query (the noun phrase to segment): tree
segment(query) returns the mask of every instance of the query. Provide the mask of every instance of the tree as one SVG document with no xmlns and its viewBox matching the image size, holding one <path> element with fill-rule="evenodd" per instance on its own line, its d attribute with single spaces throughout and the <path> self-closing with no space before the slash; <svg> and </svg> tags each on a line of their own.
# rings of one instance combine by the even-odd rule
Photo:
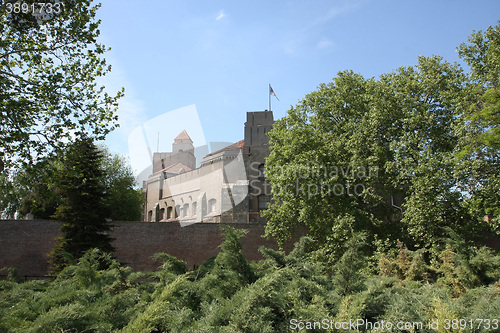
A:
<svg viewBox="0 0 500 333">
<path fill-rule="evenodd" d="M 463 180 L 460 185 L 461 189 L 469 194 L 468 207 L 471 213 L 481 220 L 486 215 L 490 228 L 500 234 L 500 69 L 498 65 L 500 61 L 500 24 L 494 27 L 490 27 L 484 32 L 473 32 L 468 40 L 469 44 L 463 43 L 459 49 L 459 54 L 471 68 L 467 99 L 464 102 L 464 114 L 466 121 L 461 129 L 463 133 L 462 148 L 457 155 L 461 165 L 460 172 Z"/>
<path fill-rule="evenodd" d="M 443 227 L 451 227 L 461 234 L 473 236 L 475 231 L 482 226 L 477 224 L 464 207 L 466 196 L 458 187 L 460 180 L 456 171 L 459 166 L 455 159 L 462 133 L 458 130 L 463 124 L 462 103 L 468 91 L 463 88 L 467 79 L 460 67 L 444 61 L 439 57 L 420 57 L 417 66 L 399 69 L 397 73 L 382 75 L 381 82 L 389 86 L 391 97 L 394 101 L 397 114 L 394 123 L 396 127 L 395 134 L 391 139 L 391 149 L 394 159 L 385 166 L 396 171 L 395 182 L 408 185 L 403 193 L 404 197 L 402 223 L 406 232 L 411 238 L 404 241 L 411 246 L 426 247 L 432 246 L 441 237 L 446 237 Z"/>
<path fill-rule="evenodd" d="M 114 250 L 111 244 L 112 240 L 108 233 L 112 228 L 106 220 L 108 214 L 105 204 L 106 188 L 103 181 L 104 174 L 100 167 L 102 156 L 90 137 L 78 140 L 71 144 L 65 153 L 58 175 L 58 192 L 62 203 L 58 206 L 54 215 L 57 221 L 62 222 L 61 232 L 62 236 L 57 239 L 57 245 L 51 253 L 52 263 L 56 272 L 61 270 L 66 265 L 65 253 L 69 253 L 74 258 L 80 258 L 88 249 L 95 248 L 111 254 Z"/>
<path fill-rule="evenodd" d="M 145 198 L 141 190 L 136 188 L 135 179 L 133 172 L 128 161 L 122 156 L 110 153 L 104 146 L 99 149 L 103 154 L 101 167 L 105 175 L 104 182 L 107 194 L 105 204 L 108 208 L 109 214 L 108 218 L 114 221 L 137 221 L 141 220 Z"/>
<path fill-rule="evenodd" d="M 469 44 L 463 43 L 459 49 L 459 56 L 462 57 L 471 68 L 470 75 L 475 84 L 472 97 L 474 101 L 469 108 L 471 112 L 468 116 L 476 125 L 480 125 L 482 129 L 477 141 L 482 144 L 496 149 L 500 149 L 500 70 L 498 64 L 500 61 L 500 24 L 494 27 L 489 27 L 484 33 L 481 31 L 472 33 L 468 40 Z"/>
<path fill-rule="evenodd" d="M 42 7 L 41 3 L 30 0 L 21 3 L 28 5 L 29 11 L 15 10 L 3 3 L 0 13 L 0 140 L 3 144 L 0 148 L 1 168 L 7 169 L 20 162 L 27 163 L 41 158 L 65 142 L 65 138 L 88 136 L 101 139 L 116 126 L 117 117 L 115 113 L 118 99 L 122 96 L 123 90 L 112 97 L 106 93 L 104 87 L 98 87 L 96 80 L 109 72 L 111 68 L 102 56 L 108 49 L 103 45 L 96 42 L 99 32 L 99 21 L 94 18 L 99 5 L 91 7 L 91 0 L 78 1 L 64 0 Z"/>
<path fill-rule="evenodd" d="M 0 207 L 6 217 L 14 218 L 16 214 L 21 218 L 31 213 L 35 219 L 51 219 L 61 202 L 60 197 L 57 192 L 58 188 L 57 178 L 60 166 L 63 161 L 60 156 L 46 157 L 36 164 L 18 169 L 12 176 L 12 182 L 5 182 L 5 187 L 0 190 L 5 196 L 2 202 L 4 206 Z M 109 219 L 116 221 L 137 221 L 141 219 L 144 197 L 141 191 L 135 187 L 135 179 L 129 163 L 125 158 L 117 154 L 110 153 L 105 146 L 101 146 L 97 149 L 103 155 L 99 166 L 103 173 L 103 182 L 106 194 L 104 202 Z M 70 146 L 60 149 L 62 155 L 68 150 Z"/>
<path fill-rule="evenodd" d="M 19 190 L 12 182 L 12 171 L 8 171 L 0 173 L 0 216 L 2 219 L 9 218 L 13 218 L 15 215 L 20 203 L 19 202 L 20 195 Z"/>
<path fill-rule="evenodd" d="M 306 96 L 299 105 L 289 110 L 287 117 L 276 121 L 270 134 L 271 154 L 266 161 L 266 174 L 270 181 L 274 201 L 265 214 L 268 219 L 266 233 L 283 242 L 299 226 L 304 224 L 318 244 L 323 244 L 333 235 L 332 243 L 341 245 L 352 232 L 366 231 L 373 236 L 374 230 L 385 223 L 392 224 L 390 215 L 393 211 L 390 206 L 384 199 L 384 192 L 377 192 L 371 189 L 388 191 L 378 183 L 390 185 L 391 173 L 385 171 L 384 164 L 389 157 L 389 143 L 384 130 L 388 117 L 381 112 L 383 99 L 373 96 L 383 96 L 384 87 L 372 79 L 365 80 L 361 75 L 349 71 L 339 72 L 337 77 L 329 84 L 321 84 L 318 90 Z M 332 255 L 339 257 L 340 245 Z M 397 231 L 396 228 L 386 228 L 390 230 Z"/>
<path fill-rule="evenodd" d="M 55 159 L 45 159 L 40 162 L 30 167 L 20 170 L 16 176 L 14 184 L 18 189 L 19 193 L 19 208 L 17 212 L 19 217 L 23 217 L 31 214 L 34 218 L 41 219 L 51 219 L 55 213 L 57 208 L 61 203 L 61 199 L 57 192 L 55 181 L 59 161 Z"/>
<path fill-rule="evenodd" d="M 345 242 L 359 232 L 366 233 L 368 245 L 377 238 L 390 240 L 395 247 L 398 239 L 413 247 L 431 247 L 446 235 L 444 228 L 449 226 L 469 239 L 486 226 L 467 208 L 468 192 L 461 191 L 460 184 L 467 178 L 466 173 L 459 173 L 461 165 L 455 158 L 460 145 L 465 118 L 461 116 L 464 102 L 469 96 L 465 76 L 461 68 L 435 57 L 419 57 L 417 66 L 400 68 L 393 73 L 381 75 L 380 80 L 367 79 L 350 71 L 340 72 L 333 82 L 320 85 L 318 90 L 309 94 L 282 119 L 278 120 L 269 134 L 271 149 L 266 171 L 271 184 L 273 202 L 265 213 L 268 219 L 266 233 L 282 242 L 299 227 L 305 226 L 325 258 L 339 259 L 345 250 Z"/>
</svg>

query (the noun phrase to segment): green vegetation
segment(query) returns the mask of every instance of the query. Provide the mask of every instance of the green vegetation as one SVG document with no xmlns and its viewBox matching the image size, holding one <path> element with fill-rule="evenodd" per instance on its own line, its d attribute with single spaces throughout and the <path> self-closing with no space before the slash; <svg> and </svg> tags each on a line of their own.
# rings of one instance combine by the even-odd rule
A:
<svg viewBox="0 0 500 333">
<path fill-rule="evenodd" d="M 59 274 L 54 281 L 17 282 L 14 269 L 7 270 L 9 280 L 0 281 L 0 332 L 218 332 L 351 331 L 380 332 L 379 323 L 409 324 L 414 326 L 392 329 L 403 332 L 479 332 L 500 331 L 500 255 L 481 245 L 485 234 L 500 236 L 500 187 L 499 100 L 500 25 L 473 34 L 458 52 L 471 68 L 470 74 L 437 56 L 419 58 L 416 67 L 402 67 L 375 80 L 346 70 L 308 95 L 283 118 L 277 121 L 269 134 L 272 151 L 266 162 L 266 175 L 272 187 L 273 201 L 265 213 L 268 219 L 266 234 L 282 243 L 297 230 L 304 227 L 308 235 L 297 242 L 291 254 L 262 247 L 263 260 L 249 263 L 241 251 L 242 232 L 224 226 L 225 238 L 219 254 L 191 271 L 183 261 L 166 254 L 155 255 L 162 263 L 158 272 L 134 272 L 113 259 L 106 218 L 125 219 L 112 210 L 135 217 L 134 203 L 141 197 L 129 187 L 132 178 L 119 157 L 105 159 L 93 141 L 104 137 L 115 125 L 115 110 L 120 93 L 111 98 L 94 80 L 110 71 L 101 55 L 107 48 L 96 43 L 99 22 L 94 21 L 96 7 L 90 7 L 90 1 L 65 1 L 63 13 L 43 22 L 32 15 L 0 13 L 0 84 L 2 88 L 0 95 L 0 209 L 7 215 L 17 211 L 34 213 L 37 217 L 54 216 L 63 223 L 62 236 L 52 254 L 54 268 Z M 15 163 L 24 164 L 24 169 L 14 172 Z M 75 138 L 66 148 L 62 139 Z M 61 158 L 52 158 L 51 152 L 58 152 Z"/>
<path fill-rule="evenodd" d="M 249 264 L 241 252 L 240 231 L 225 227 L 225 238 L 219 254 L 194 270 L 186 270 L 186 263 L 166 254 L 159 254 L 155 257 L 162 261 L 159 271 L 135 273 L 96 249 L 88 251 L 78 262 L 65 268 L 54 281 L 31 281 L 20 283 L 13 281 L 0 281 L 0 332 L 229 332 L 288 332 L 300 327 L 309 332 L 341 332 L 352 331 L 377 332 L 364 327 L 385 321 L 395 324 L 402 322 L 424 323 L 419 332 L 456 332 L 460 330 L 445 330 L 446 320 L 462 320 L 462 325 L 469 325 L 471 319 L 475 327 L 461 330 L 465 332 L 486 332 L 486 321 L 479 328 L 476 319 L 489 319 L 492 328 L 497 324 L 492 320 L 500 318 L 500 257 L 487 249 L 465 246 L 463 241 L 455 236 L 441 248 L 436 261 L 427 264 L 425 260 L 426 253 L 409 250 L 401 244 L 398 249 L 368 257 L 361 255 L 365 237 L 361 233 L 347 242 L 345 254 L 331 267 L 310 258 L 312 253 L 307 250 L 312 240 L 307 237 L 301 239 L 290 254 L 267 248 L 260 249 L 266 259 Z M 335 329 L 334 323 L 349 322 L 363 320 L 363 325 L 353 329 Z M 307 322 L 324 323 L 328 322 L 328 330 L 307 329 Z M 427 324 L 439 320 L 439 329 L 428 329 Z M 415 332 L 415 329 L 393 331 Z M 102 269 L 102 262 L 108 268 Z"/>
<path fill-rule="evenodd" d="M 104 173 L 101 167 L 102 155 L 91 139 L 85 138 L 72 143 L 67 149 L 59 167 L 56 179 L 57 189 L 57 195 L 61 198 L 61 202 L 56 209 L 54 218 L 62 223 L 60 230 L 62 235 L 56 239 L 57 244 L 50 254 L 54 272 L 60 272 L 65 265 L 69 262 L 68 255 L 76 259 L 80 258 L 86 251 L 92 248 L 97 248 L 110 254 L 114 251 L 109 234 L 111 227 L 106 218 L 108 214 L 105 204 L 106 188 L 104 181 Z"/>
<path fill-rule="evenodd" d="M 104 184 L 106 188 L 106 196 L 104 204 L 108 213 L 108 218 L 114 221 L 140 221 L 142 217 L 145 198 L 141 189 L 138 189 L 132 169 L 128 160 L 122 156 L 110 153 L 105 147 L 98 147 L 103 155 L 101 167 L 104 173 Z"/>
<path fill-rule="evenodd" d="M 340 259 L 348 241 L 358 233 L 366 234 L 365 254 L 370 255 L 376 250 L 378 240 L 394 249 L 400 240 L 412 250 L 422 249 L 436 255 L 434 247 L 448 237 L 448 228 L 470 241 L 479 241 L 485 233 L 500 234 L 500 152 L 498 142 L 498 96 L 500 40 L 500 24 L 484 33 L 474 33 L 469 44 L 460 46 L 460 54 L 471 66 L 471 73 L 465 73 L 459 65 L 450 63 L 437 56 L 419 58 L 416 66 L 400 68 L 377 79 L 367 79 L 351 71 L 340 72 L 331 83 L 319 85 L 318 90 L 309 94 L 282 119 L 278 119 L 269 133 L 271 152 L 266 162 L 266 175 L 270 182 L 273 201 L 265 214 L 268 219 L 266 233 L 282 242 L 298 229 L 305 227 L 313 240 L 318 259 L 333 263 Z"/>
<path fill-rule="evenodd" d="M 471 104 L 470 109 L 471 112 L 468 119 L 479 124 L 483 130 L 479 134 L 476 139 L 480 146 L 483 145 L 498 149 L 500 148 L 500 70 L 498 66 L 500 59 L 500 25 L 493 27 L 489 27 L 484 33 L 480 32 L 474 32 L 469 38 L 469 45 L 465 44 L 460 45 L 459 52 L 460 56 L 464 59 L 471 68 L 470 78 L 477 84 L 473 86 L 473 92 L 477 99 Z"/>
<path fill-rule="evenodd" d="M 68 141 L 86 137 L 101 141 L 111 131 L 117 127 L 117 115 L 118 101 L 123 95 L 123 89 L 113 96 L 108 94 L 104 86 L 99 86 L 98 81 L 110 72 L 111 68 L 102 56 L 110 49 L 98 42 L 100 21 L 95 18 L 99 5 L 92 6 L 92 0 L 60 0 L 52 12 L 35 15 L 28 11 L 14 11 L 9 14 L 4 1 L 0 9 L 0 212 L 2 218 L 12 217 L 21 204 L 22 185 L 31 184 L 35 189 L 36 196 L 22 199 L 38 200 L 40 204 L 34 211 L 35 215 L 55 210 L 53 194 L 43 181 L 53 176 L 45 168 L 51 158 L 61 152 Z M 12 183 L 21 174 L 26 179 L 24 184 Z M 23 4 L 36 4 L 34 0 L 26 0 Z"/>
<path fill-rule="evenodd" d="M 0 206 L 0 210 L 4 208 L 3 214 L 9 218 L 14 218 L 16 213 L 19 219 L 31 213 L 34 219 L 52 219 L 58 207 L 61 203 L 61 198 L 58 192 L 58 180 L 63 163 L 63 156 L 72 145 L 69 144 L 61 148 L 60 155 L 49 158 L 46 158 L 32 166 L 21 169 L 14 173 L 11 181 L 5 187 L 3 192 L 4 196 Z M 128 160 L 119 155 L 110 153 L 105 147 L 98 147 L 100 156 L 99 167 L 103 174 L 101 181 L 105 191 L 104 204 L 104 209 L 107 218 L 116 221 L 136 221 L 141 219 L 144 197 L 141 191 L 136 188 L 135 179 Z"/>
<path fill-rule="evenodd" d="M 0 141 L 0 173 L 4 168 L 6 172 L 14 166 L 29 164 L 50 154 L 68 139 L 85 136 L 101 139 L 117 126 L 116 104 L 124 91 L 119 92 L 114 96 L 110 96 L 103 87 L 97 85 L 98 79 L 106 75 L 111 69 L 102 56 L 109 49 L 97 41 L 100 22 L 94 18 L 99 5 L 93 7 L 91 0 L 76 1 L 64 0 L 60 2 L 61 11 L 55 8 L 52 14 L 43 18 L 30 12 L 8 13 L 5 5 L 0 8 Z M 24 1 L 29 4 L 35 1 Z"/>
</svg>

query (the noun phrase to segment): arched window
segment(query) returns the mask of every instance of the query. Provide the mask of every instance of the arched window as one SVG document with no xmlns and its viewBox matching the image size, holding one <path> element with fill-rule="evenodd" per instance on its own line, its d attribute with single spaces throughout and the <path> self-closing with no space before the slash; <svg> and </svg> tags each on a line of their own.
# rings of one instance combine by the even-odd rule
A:
<svg viewBox="0 0 500 333">
<path fill-rule="evenodd" d="M 183 205 L 182 213 L 182 217 L 187 217 L 189 214 L 189 204 L 187 203 Z"/>
<path fill-rule="evenodd" d="M 155 218 L 154 222 L 159 222 L 160 220 L 160 210 L 158 202 L 155 206 Z"/>
<path fill-rule="evenodd" d="M 208 213 L 212 213 L 216 211 L 216 199 L 210 199 L 208 202 Z"/>
<path fill-rule="evenodd" d="M 174 207 L 171 206 L 167 207 L 167 219 L 171 219 L 173 218 L 172 215 L 173 208 Z"/>
<path fill-rule="evenodd" d="M 181 208 L 180 205 L 176 205 L 175 208 L 175 218 L 179 217 L 181 212 Z"/>
<path fill-rule="evenodd" d="M 195 216 L 197 215 L 197 203 L 196 201 L 192 203 L 192 214 L 190 215 Z"/>
<path fill-rule="evenodd" d="M 165 212 L 165 209 L 163 208 L 161 208 L 159 212 L 159 220 L 163 220 L 165 215 L 164 216 Z"/>
<path fill-rule="evenodd" d="M 147 221 L 150 222 L 152 222 L 152 218 L 153 212 L 151 209 L 149 212 L 148 210 L 148 217 Z"/>
</svg>

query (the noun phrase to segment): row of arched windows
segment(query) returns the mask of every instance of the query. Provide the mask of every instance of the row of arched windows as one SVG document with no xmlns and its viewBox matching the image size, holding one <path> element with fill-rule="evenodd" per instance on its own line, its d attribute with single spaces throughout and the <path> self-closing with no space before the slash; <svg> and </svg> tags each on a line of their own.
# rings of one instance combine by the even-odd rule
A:
<svg viewBox="0 0 500 333">
<path fill-rule="evenodd" d="M 195 201 L 190 204 L 185 202 L 181 207 L 181 205 L 169 206 L 166 209 L 164 208 L 157 210 L 158 217 L 157 218 L 158 221 L 164 220 L 168 220 L 176 218 L 183 218 L 196 217 L 197 215 L 198 202 Z M 208 201 L 206 214 L 208 214 L 216 212 L 216 199 L 210 199 Z M 148 211 L 148 221 L 152 223 L 153 211 Z"/>
<path fill-rule="evenodd" d="M 173 205 L 166 208 L 162 208 L 158 210 L 158 221 L 164 220 L 168 220 L 178 218 L 193 218 L 197 216 L 198 201 L 195 201 L 190 204 L 186 203 L 182 205 L 176 205 L 174 209 Z M 270 196 L 262 194 L 257 197 L 258 201 L 258 207 L 259 211 L 267 209 L 270 201 Z M 207 203 L 207 211 L 202 215 L 213 213 L 215 213 L 217 209 L 217 203 L 216 199 L 210 199 Z M 152 216 L 153 211 L 148 211 L 148 221 L 152 223 Z"/>
</svg>

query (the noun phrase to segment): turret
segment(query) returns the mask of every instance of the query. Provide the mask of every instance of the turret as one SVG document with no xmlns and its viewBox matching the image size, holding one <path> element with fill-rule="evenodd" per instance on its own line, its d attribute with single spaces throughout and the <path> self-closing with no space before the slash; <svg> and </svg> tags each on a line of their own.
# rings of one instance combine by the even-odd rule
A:
<svg viewBox="0 0 500 333">
<path fill-rule="evenodd" d="M 190 151 L 190 152 L 194 153 L 194 149 L 193 142 L 186 131 L 184 129 L 174 140 L 173 144 L 172 145 L 172 151 L 173 153 L 186 152 Z"/>
</svg>

